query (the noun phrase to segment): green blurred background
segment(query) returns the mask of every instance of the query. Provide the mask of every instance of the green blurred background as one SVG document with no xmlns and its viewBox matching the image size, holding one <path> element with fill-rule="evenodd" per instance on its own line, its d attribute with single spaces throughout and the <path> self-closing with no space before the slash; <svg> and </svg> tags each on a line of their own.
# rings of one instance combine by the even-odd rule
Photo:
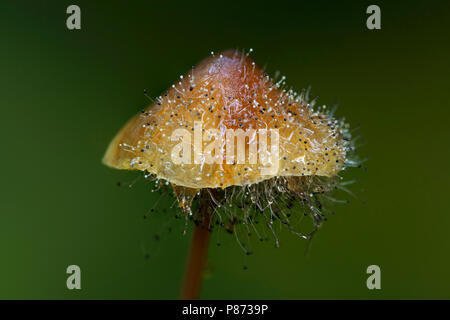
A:
<svg viewBox="0 0 450 320">
<path fill-rule="evenodd" d="M 183 221 L 173 219 L 174 209 L 160 210 L 147 220 L 142 218 L 159 198 L 139 173 L 115 171 L 102 165 L 100 160 L 109 141 L 126 120 L 149 103 L 143 92 L 144 87 L 152 97 L 157 96 L 192 66 L 208 55 L 228 48 L 255 49 L 253 57 L 273 75 L 278 70 L 287 77 L 287 83 L 299 90 L 310 85 L 322 104 L 339 104 L 338 115 L 346 117 L 367 142 L 360 152 L 369 170 L 350 170 L 345 178 L 360 180 L 350 188 L 357 196 L 348 204 L 336 206 L 337 215 L 331 216 L 314 240 L 310 252 L 305 256 L 306 243 L 285 231 L 280 233 L 281 248 L 275 249 L 272 243 L 254 243 L 253 255 L 245 256 L 233 237 L 223 233 L 214 234 L 210 249 L 209 272 L 200 297 L 207 299 L 335 299 L 359 299 L 450 298 L 450 239 L 448 143 L 449 133 L 449 31 L 450 5 L 427 1 L 391 2 L 375 1 L 381 7 L 382 30 L 371 31 L 366 28 L 366 9 L 373 1 L 218 2 L 168 1 L 78 1 L 2 1 L 0 5 L 1 48 L 0 53 L 0 129 L 2 133 L 0 203 L 0 298 L 79 299 L 170 299 L 178 297 L 189 240 L 189 236 L 182 236 Z M 82 272 L 82 290 L 69 291 L 66 287 L 66 267 L 72 264 L 80 265 Z M 66 9 L 71 3 L 81 6 L 82 30 L 70 31 L 66 28 Z M 366 289 L 366 267 L 373 264 L 380 265 L 382 274 L 382 290 Z M 167 208 L 175 199 L 163 197 L 156 208 Z M 127 186 L 140 176 L 131 189 Z"/>
</svg>

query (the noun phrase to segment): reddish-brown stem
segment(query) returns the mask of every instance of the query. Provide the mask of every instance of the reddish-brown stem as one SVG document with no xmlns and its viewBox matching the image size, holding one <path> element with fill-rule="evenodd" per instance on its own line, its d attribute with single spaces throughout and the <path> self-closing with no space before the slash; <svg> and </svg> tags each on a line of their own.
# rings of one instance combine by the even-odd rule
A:
<svg viewBox="0 0 450 320">
<path fill-rule="evenodd" d="M 200 226 L 196 226 L 194 232 L 191 242 L 191 244 L 186 271 L 183 289 L 182 290 L 181 299 L 186 300 L 193 300 L 199 298 L 203 275 L 205 268 L 209 243 L 210 233 L 207 228 Z"/>
<path fill-rule="evenodd" d="M 180 299 L 187 300 L 193 300 L 199 298 L 204 273 L 206 264 L 210 235 L 210 224 L 212 213 L 214 209 L 214 205 L 208 195 L 203 195 L 199 205 L 199 215 L 202 219 L 201 223 L 195 226 L 191 242 L 186 269 L 185 277 Z"/>
</svg>

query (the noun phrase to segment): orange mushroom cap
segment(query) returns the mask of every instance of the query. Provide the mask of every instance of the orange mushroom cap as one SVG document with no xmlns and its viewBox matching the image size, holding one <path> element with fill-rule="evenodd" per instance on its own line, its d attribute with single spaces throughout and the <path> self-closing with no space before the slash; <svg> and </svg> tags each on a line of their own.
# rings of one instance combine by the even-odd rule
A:
<svg viewBox="0 0 450 320">
<path fill-rule="evenodd" d="M 131 119 L 112 140 L 103 159 L 104 164 L 114 168 L 146 171 L 177 186 L 195 189 L 210 188 L 225 188 L 229 186 L 243 186 L 279 176 L 295 177 L 308 176 L 334 177 L 344 166 L 348 146 L 343 133 L 345 129 L 341 123 L 328 114 L 314 111 L 303 94 L 298 95 L 290 90 L 283 89 L 284 78 L 275 83 L 245 54 L 238 51 L 228 51 L 215 55 L 204 60 L 184 76 L 153 104 Z M 262 141 L 259 134 L 267 129 L 267 140 L 268 156 L 272 155 L 270 148 L 275 139 L 271 132 L 278 132 L 278 150 L 275 171 L 263 172 L 266 167 L 260 160 Z M 239 160 L 234 150 L 229 150 L 225 132 L 244 132 L 245 163 Z M 176 160 L 182 139 L 176 132 L 190 133 L 193 137 L 182 146 L 192 148 L 191 161 L 182 163 Z M 203 151 L 210 150 L 214 163 L 207 163 L 204 153 L 195 160 L 198 147 Z M 256 139 L 257 163 L 249 163 L 250 154 L 256 150 L 250 147 L 252 139 Z M 196 146 L 194 141 L 200 133 L 201 140 Z M 187 150 L 182 149 L 181 158 Z M 238 148 L 237 139 L 233 147 Z"/>
</svg>

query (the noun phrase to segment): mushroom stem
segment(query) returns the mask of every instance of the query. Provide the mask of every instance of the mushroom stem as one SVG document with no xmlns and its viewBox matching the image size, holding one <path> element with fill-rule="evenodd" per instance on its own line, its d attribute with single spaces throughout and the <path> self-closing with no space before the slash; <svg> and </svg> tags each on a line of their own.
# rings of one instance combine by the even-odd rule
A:
<svg viewBox="0 0 450 320">
<path fill-rule="evenodd" d="M 181 294 L 181 299 L 186 300 L 194 300 L 199 298 L 207 257 L 210 235 L 210 225 L 211 217 L 214 211 L 215 205 L 207 192 L 202 192 L 200 201 L 199 202 L 199 216 L 201 220 L 200 223 L 195 226 L 191 242 L 186 269 L 183 287 Z"/>
</svg>

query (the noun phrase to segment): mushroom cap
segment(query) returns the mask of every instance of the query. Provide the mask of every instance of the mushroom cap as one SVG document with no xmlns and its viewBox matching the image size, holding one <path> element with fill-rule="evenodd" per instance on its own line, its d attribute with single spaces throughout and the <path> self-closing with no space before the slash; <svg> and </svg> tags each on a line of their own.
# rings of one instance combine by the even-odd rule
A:
<svg viewBox="0 0 450 320">
<path fill-rule="evenodd" d="M 128 121 L 111 142 L 103 159 L 104 164 L 114 168 L 146 171 L 179 186 L 196 189 L 207 188 L 224 188 L 235 185 L 242 186 L 255 183 L 278 176 L 320 176 L 333 177 L 341 170 L 346 159 L 346 142 L 343 138 L 341 123 L 330 116 L 314 111 L 308 104 L 306 97 L 282 88 L 283 79 L 275 84 L 246 54 L 236 51 L 227 51 L 218 55 L 214 55 L 202 61 L 157 99 L 155 103 Z M 279 134 L 279 144 L 276 170 L 267 171 L 258 157 L 257 163 L 249 163 L 249 155 L 255 151 L 250 146 L 250 141 L 256 141 L 257 154 L 261 154 L 261 141 L 258 135 L 261 129 L 267 131 L 267 155 L 273 155 L 270 148 L 272 141 L 276 141 L 270 130 L 277 130 Z M 240 129 L 249 136 L 245 140 L 245 163 L 239 162 L 235 153 L 227 150 L 225 133 L 234 130 L 235 134 Z M 195 162 L 195 154 L 200 149 L 194 149 L 195 133 L 201 140 L 198 145 L 205 152 L 219 146 L 224 152 L 210 152 L 213 163 L 205 162 L 205 155 L 198 156 L 200 161 Z M 180 163 L 176 158 L 179 153 L 181 158 L 186 151 L 174 152 L 183 144 L 192 148 L 190 163 Z M 190 141 L 175 133 L 191 133 Z M 239 147 L 236 139 L 234 146 Z M 230 161 L 225 160 L 228 154 Z"/>
</svg>

